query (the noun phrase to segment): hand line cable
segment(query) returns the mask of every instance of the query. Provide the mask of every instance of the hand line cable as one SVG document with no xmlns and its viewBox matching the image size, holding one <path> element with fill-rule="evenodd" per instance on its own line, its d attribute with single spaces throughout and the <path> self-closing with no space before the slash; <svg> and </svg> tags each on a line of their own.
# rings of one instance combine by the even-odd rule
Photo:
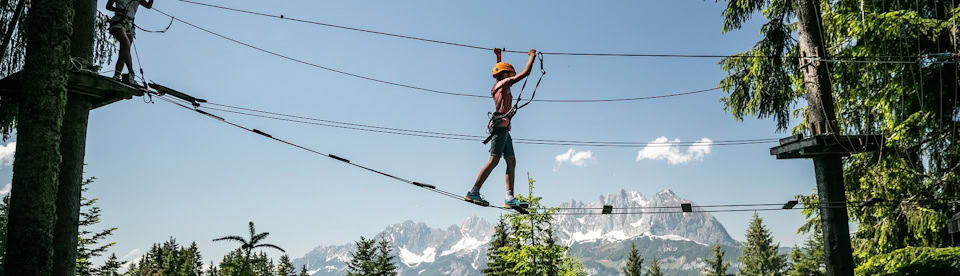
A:
<svg viewBox="0 0 960 276">
<path fill-rule="evenodd" d="M 203 109 L 213 110 L 254 117 L 297 123 L 328 127 L 370 132 L 418 137 L 477 142 L 482 140 L 482 137 L 462 134 L 449 134 L 423 131 L 413 130 L 404 130 L 400 129 L 388 130 L 377 129 L 373 127 L 369 128 L 313 122 L 296 119 L 291 119 L 232 110 L 210 107 L 199 107 Z M 611 147 L 624 147 L 628 148 L 643 147 L 685 147 L 698 146 L 700 142 L 676 142 L 658 143 L 654 142 L 646 143 L 638 143 L 616 142 L 612 143 L 592 142 L 587 141 L 579 142 L 572 141 L 550 140 L 539 141 L 535 140 L 516 138 L 514 143 L 523 144 L 567 146 Z M 709 144 L 712 146 L 766 144 L 778 142 L 775 140 L 751 139 L 740 141 L 719 141 Z"/>
<path fill-rule="evenodd" d="M 483 99 L 489 99 L 491 96 L 445 91 L 385 80 L 375 78 L 328 67 L 296 58 L 273 51 L 245 42 L 226 36 L 176 17 L 155 8 L 151 10 L 156 11 L 177 21 L 207 33 L 240 45 L 271 55 L 297 63 L 324 70 L 356 78 L 394 86 L 438 94 Z M 612 102 L 633 101 L 648 100 L 682 96 L 697 94 L 720 90 L 720 86 L 711 88 L 659 95 L 635 97 L 603 99 L 534 99 L 533 102 L 575 103 L 591 103 Z"/>
<path fill-rule="evenodd" d="M 486 136 L 417 130 L 378 126 L 365 124 L 361 124 L 323 119 L 256 109 L 238 106 L 222 104 L 214 102 L 208 102 L 204 105 L 211 105 L 233 109 L 298 119 L 333 124 L 340 124 L 362 128 L 369 128 L 402 132 L 409 132 L 416 133 L 481 139 Z M 662 143 L 648 142 L 608 141 L 555 140 L 553 139 L 538 139 L 514 138 L 515 141 L 546 142 L 581 144 L 606 144 L 642 146 L 655 145 L 674 146 L 691 145 L 703 142 L 695 141 L 669 142 Z M 780 138 L 760 138 L 758 139 L 715 140 L 711 143 L 718 144 L 750 142 L 761 142 L 765 143 L 776 142 Z M 234 111 L 204 106 L 204 108 L 250 116 L 262 117 L 263 116 L 247 113 L 239 113 Z M 263 117 L 272 119 L 281 120 L 286 119 L 273 117 Z M 301 123 L 309 123 L 300 121 L 291 121 Z M 466 140 L 475 141 L 471 139 L 463 139 Z"/>
<path fill-rule="evenodd" d="M 380 35 L 460 47 L 481 50 L 493 50 L 493 48 L 426 38 L 359 28 L 321 22 L 286 16 L 282 14 L 278 15 L 206 3 L 188 0 L 178 0 L 178 1 L 191 4 L 224 10 L 302 23 Z M 578 52 L 555 52 L 543 51 L 543 55 L 584 56 L 615 57 L 648 57 L 671 58 L 766 58 L 787 59 L 796 57 L 772 55 L 722 55 L 700 54 L 663 54 L 641 53 L 600 53 Z M 824 61 L 846 61 L 849 59 L 877 59 L 873 62 L 894 59 L 915 59 L 919 57 L 915 56 L 850 56 L 848 57 L 836 57 L 831 60 L 821 60 Z M 528 52 L 515 50 L 503 50 L 503 52 L 520 54 Z M 907 63 L 916 63 L 914 60 Z"/>
<path fill-rule="evenodd" d="M 284 144 L 306 151 L 345 163 L 364 170 L 371 172 L 402 182 L 445 196 L 453 198 L 462 201 L 464 200 L 454 193 L 438 189 L 434 186 L 417 182 L 403 178 L 366 166 L 354 163 L 347 159 L 331 154 L 323 153 L 273 136 L 262 131 L 237 124 L 227 120 L 222 117 L 197 109 L 192 108 L 183 104 L 171 100 L 164 96 L 160 96 L 161 99 L 178 106 L 201 114 L 237 128 L 248 131 Z M 489 206 L 480 206 L 503 210 L 512 211 L 512 209 L 491 205 Z"/>
</svg>

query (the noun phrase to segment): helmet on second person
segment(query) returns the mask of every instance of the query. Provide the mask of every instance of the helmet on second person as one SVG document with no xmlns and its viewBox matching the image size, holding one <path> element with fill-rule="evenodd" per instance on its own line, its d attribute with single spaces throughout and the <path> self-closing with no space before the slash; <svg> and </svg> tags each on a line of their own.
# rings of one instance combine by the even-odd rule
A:
<svg viewBox="0 0 960 276">
<path fill-rule="evenodd" d="M 496 77 L 499 73 L 507 71 L 516 73 L 515 68 L 514 70 L 513 66 L 508 63 L 504 62 L 497 62 L 493 68 L 492 73 L 492 77 Z"/>
</svg>

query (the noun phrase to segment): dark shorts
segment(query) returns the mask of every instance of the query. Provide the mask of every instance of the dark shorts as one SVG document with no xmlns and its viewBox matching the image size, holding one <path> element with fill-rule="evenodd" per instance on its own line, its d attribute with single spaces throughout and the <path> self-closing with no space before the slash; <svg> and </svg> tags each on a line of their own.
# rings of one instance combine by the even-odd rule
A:
<svg viewBox="0 0 960 276">
<path fill-rule="evenodd" d="M 497 128 L 492 132 L 494 133 L 490 143 L 490 152 L 491 156 L 513 157 L 515 155 L 511 137 L 509 131 L 505 128 Z"/>
</svg>

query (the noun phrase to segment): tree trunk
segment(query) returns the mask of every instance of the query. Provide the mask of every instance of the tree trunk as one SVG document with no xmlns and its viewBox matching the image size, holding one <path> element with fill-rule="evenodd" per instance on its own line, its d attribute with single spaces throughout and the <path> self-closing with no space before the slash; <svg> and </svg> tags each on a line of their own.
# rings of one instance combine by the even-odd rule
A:
<svg viewBox="0 0 960 276">
<path fill-rule="evenodd" d="M 69 93 L 63 120 L 60 152 L 63 157 L 56 200 L 57 220 L 54 231 L 53 275 L 62 276 L 71 276 L 76 275 L 76 266 L 81 198 L 81 184 L 83 180 L 83 171 L 85 151 L 85 145 L 89 113 L 92 105 L 88 97 L 79 94 Z M 72 0 L 75 13 L 73 23 L 73 30 L 71 42 L 71 57 L 83 63 L 83 67 L 88 67 L 92 63 L 96 13 L 96 0 Z"/>
<path fill-rule="evenodd" d="M 27 18 L 29 32 L 27 36 L 27 49 L 22 77 L 22 90 L 18 118 L 18 146 L 14 162 L 5 265 L 7 275 L 30 276 L 50 275 L 52 271 L 51 260 L 53 252 L 53 229 L 56 219 L 55 201 L 61 157 L 59 152 L 61 125 L 66 102 L 67 66 L 69 62 L 69 47 L 72 30 L 73 8 L 68 0 L 36 0 L 33 4 Z"/>
<path fill-rule="evenodd" d="M 831 82 L 827 63 L 821 60 L 828 59 L 823 34 L 819 0 L 799 0 L 797 13 L 798 25 L 798 39 L 801 55 L 801 63 L 808 107 L 807 112 L 807 122 L 812 135 L 840 135 L 837 126 Z M 818 192 L 821 202 L 821 223 L 824 239 L 824 250 L 826 275 L 854 275 L 854 266 L 848 226 L 849 220 L 846 208 L 846 198 L 841 155 L 827 155 L 813 158 Z"/>
<path fill-rule="evenodd" d="M 798 43 L 801 53 L 801 63 L 808 107 L 807 112 L 807 122 L 812 135 L 831 133 L 839 134 L 835 123 L 836 117 L 831 83 L 829 73 L 827 68 L 828 64 L 820 59 L 828 58 L 822 34 L 820 12 L 818 1 L 806 0 L 800 0 L 798 7 Z"/>
</svg>

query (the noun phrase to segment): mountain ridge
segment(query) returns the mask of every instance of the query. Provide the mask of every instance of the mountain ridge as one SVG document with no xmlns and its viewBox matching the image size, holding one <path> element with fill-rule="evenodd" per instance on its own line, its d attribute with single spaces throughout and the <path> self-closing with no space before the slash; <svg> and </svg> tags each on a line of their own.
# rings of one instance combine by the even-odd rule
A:
<svg viewBox="0 0 960 276">
<path fill-rule="evenodd" d="M 610 205 L 630 211 L 620 215 L 558 215 L 554 217 L 555 237 L 559 243 L 570 247 L 571 254 L 579 257 L 591 275 L 618 275 L 617 267 L 623 263 L 623 258 L 631 243 L 638 243 L 649 256 L 662 255 L 664 269 L 672 274 L 687 275 L 698 274 L 705 264 L 703 260 L 711 255 L 712 244 L 721 244 L 728 252 L 727 256 L 732 257 L 739 255 L 739 242 L 733 239 L 719 222 L 708 213 L 694 213 L 664 212 L 664 210 L 679 210 L 680 203 L 693 203 L 681 198 L 667 188 L 648 198 L 637 192 L 622 189 L 618 192 L 599 196 L 598 200 L 587 202 L 572 200 L 561 203 L 558 208 L 598 208 L 604 205 Z M 461 223 L 444 228 L 432 228 L 424 223 L 408 220 L 387 226 L 376 236 L 388 240 L 391 244 L 401 275 L 481 275 L 480 271 L 485 264 L 487 247 L 494 231 L 492 225 L 482 218 L 470 216 Z M 318 246 L 302 257 L 292 260 L 296 266 L 306 265 L 312 275 L 344 275 L 354 244 Z M 681 256 L 672 256 L 671 252 L 685 254 Z M 573 209 L 578 210 L 591 210 L 598 213 L 596 209 Z"/>
</svg>

